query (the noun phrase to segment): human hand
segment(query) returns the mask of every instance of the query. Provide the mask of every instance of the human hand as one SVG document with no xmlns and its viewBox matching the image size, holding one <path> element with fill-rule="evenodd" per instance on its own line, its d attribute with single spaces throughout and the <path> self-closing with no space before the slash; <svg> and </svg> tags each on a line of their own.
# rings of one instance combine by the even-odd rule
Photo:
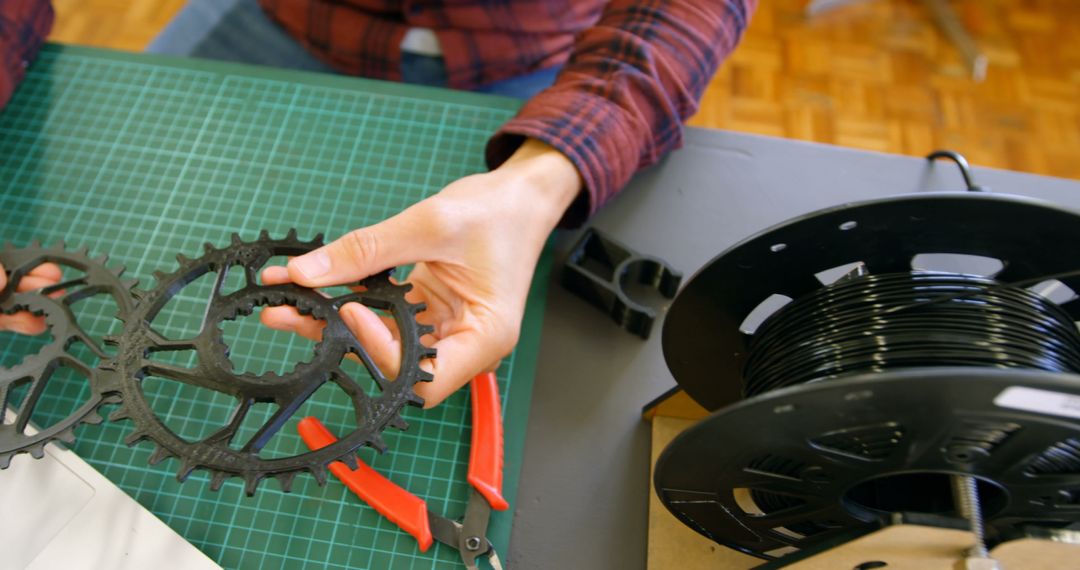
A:
<svg viewBox="0 0 1080 570">
<path fill-rule="evenodd" d="M 397 265 L 417 264 L 406 280 L 414 288 L 405 297 L 411 302 L 424 302 L 428 308 L 417 316 L 419 323 L 432 325 L 436 331 L 420 340 L 438 350 L 437 359 L 423 361 L 420 367 L 434 375 L 434 382 L 419 384 L 414 389 L 425 401 L 425 407 L 435 406 L 481 371 L 493 369 L 515 346 L 533 273 L 544 243 L 583 185 L 579 172 L 565 156 L 544 143 L 529 138 L 502 166 L 490 172 L 465 177 L 386 221 L 353 231 L 317 250 L 291 260 L 286 267 L 269 267 L 262 273 L 265 284 L 292 282 L 309 287 L 324 287 L 350 283 Z M 342 306 L 342 316 L 386 376 L 395 377 L 400 366 L 400 343 L 392 321 L 357 303 Z M 268 307 L 261 312 L 261 321 L 271 328 L 294 332 L 317 341 L 321 336 L 322 322 L 299 314 L 290 306 Z"/>
<path fill-rule="evenodd" d="M 59 282 L 62 275 L 61 269 L 56 265 L 49 262 L 36 267 L 20 280 L 17 285 L 17 292 L 29 291 L 53 285 Z M 0 331 L 11 331 L 29 335 L 37 335 L 45 331 L 46 325 L 42 317 L 36 317 L 27 312 L 20 312 L 12 315 L 0 315 Z M 0 292 L 7 287 L 7 276 L 4 267 L 0 264 Z"/>
</svg>

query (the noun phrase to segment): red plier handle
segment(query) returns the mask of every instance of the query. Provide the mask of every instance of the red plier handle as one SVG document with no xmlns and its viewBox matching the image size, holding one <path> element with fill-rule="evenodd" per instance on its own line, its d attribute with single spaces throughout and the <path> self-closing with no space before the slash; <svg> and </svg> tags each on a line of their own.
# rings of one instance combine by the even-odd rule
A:
<svg viewBox="0 0 1080 570">
<path fill-rule="evenodd" d="M 506 510 L 509 505 L 502 495 L 503 461 L 503 434 L 500 403 L 496 378 L 493 373 L 483 373 L 471 380 L 472 429 L 468 481 L 494 510 Z M 382 515 L 416 538 L 421 551 L 426 551 L 433 541 L 426 502 L 392 482 L 358 459 L 358 468 L 353 470 L 343 463 L 334 461 L 329 469 L 353 492 Z M 318 450 L 337 440 L 316 417 L 307 417 L 299 422 L 298 431 L 309 448 Z"/>
</svg>

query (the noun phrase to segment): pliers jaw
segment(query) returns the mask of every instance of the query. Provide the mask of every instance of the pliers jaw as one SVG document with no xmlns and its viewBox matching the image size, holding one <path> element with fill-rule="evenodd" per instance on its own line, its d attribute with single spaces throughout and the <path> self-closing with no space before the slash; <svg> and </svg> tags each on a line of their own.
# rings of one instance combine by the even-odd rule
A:
<svg viewBox="0 0 1080 570">
<path fill-rule="evenodd" d="M 416 538 L 421 551 L 426 551 L 435 539 L 457 550 L 468 570 L 479 570 L 478 559 L 485 556 L 494 570 L 502 570 L 501 562 L 486 535 L 491 510 L 506 510 L 509 506 L 502 494 L 503 443 L 501 410 L 496 379 L 494 373 L 483 373 L 471 381 L 472 435 L 468 480 L 472 488 L 462 523 L 428 511 L 426 502 L 393 483 L 359 460 L 353 470 L 339 461 L 330 465 L 330 470 L 351 490 L 380 513 Z M 337 440 L 317 419 L 308 417 L 301 421 L 298 428 L 305 443 L 313 449 L 319 449 Z"/>
<path fill-rule="evenodd" d="M 429 513 L 429 522 L 433 537 L 439 541 L 458 550 L 466 567 L 470 569 L 478 569 L 477 559 L 487 557 L 491 566 L 497 570 L 501 570 L 501 564 L 492 544 L 486 537 L 486 532 L 490 518 L 491 506 L 482 494 L 473 488 L 462 522 L 452 521 L 441 516 Z"/>
</svg>

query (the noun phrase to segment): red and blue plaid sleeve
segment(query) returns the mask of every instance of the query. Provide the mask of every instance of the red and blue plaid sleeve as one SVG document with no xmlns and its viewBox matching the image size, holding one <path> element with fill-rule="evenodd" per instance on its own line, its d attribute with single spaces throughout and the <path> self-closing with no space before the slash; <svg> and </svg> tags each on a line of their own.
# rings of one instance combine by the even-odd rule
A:
<svg viewBox="0 0 1080 570">
<path fill-rule="evenodd" d="M 53 23 L 54 13 L 51 4 L 48 0 L 0 0 L 0 109 L 4 106 L 11 96 L 18 82 L 23 78 L 26 68 L 44 41 Z"/>
<path fill-rule="evenodd" d="M 681 144 L 683 122 L 696 111 L 700 97 L 719 65 L 736 46 L 758 0 L 612 0 L 605 9 L 599 22 L 576 39 L 573 53 L 553 86 L 534 97 L 487 143 L 487 164 L 493 168 L 505 161 L 527 136 L 538 139 L 563 152 L 576 166 L 584 179 L 587 192 L 572 206 L 562 225 L 577 226 L 622 188 L 637 170 L 649 165 Z"/>
</svg>

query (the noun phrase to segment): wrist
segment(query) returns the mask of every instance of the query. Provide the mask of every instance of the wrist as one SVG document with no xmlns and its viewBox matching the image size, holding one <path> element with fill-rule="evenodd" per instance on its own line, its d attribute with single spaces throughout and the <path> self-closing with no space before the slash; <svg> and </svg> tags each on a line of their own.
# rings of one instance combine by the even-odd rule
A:
<svg viewBox="0 0 1080 570">
<path fill-rule="evenodd" d="M 515 179 L 521 193 L 526 195 L 534 212 L 539 208 L 549 219 L 552 229 L 584 188 L 583 178 L 575 166 L 568 157 L 553 147 L 537 139 L 527 138 L 517 150 L 495 171 Z"/>
</svg>

